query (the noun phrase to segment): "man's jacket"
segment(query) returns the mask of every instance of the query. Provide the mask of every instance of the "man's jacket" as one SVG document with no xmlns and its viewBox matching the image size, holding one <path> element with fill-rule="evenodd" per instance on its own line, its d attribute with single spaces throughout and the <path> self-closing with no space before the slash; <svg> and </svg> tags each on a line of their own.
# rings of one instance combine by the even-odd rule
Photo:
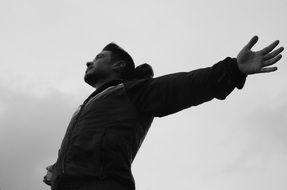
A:
<svg viewBox="0 0 287 190">
<path fill-rule="evenodd" d="M 245 83 L 246 75 L 240 72 L 236 63 L 236 59 L 226 58 L 226 59 L 210 67 L 187 72 L 176 73 L 154 78 L 137 80 L 125 82 L 121 81 L 111 81 L 94 91 L 75 113 L 72 118 L 68 127 L 60 148 L 57 161 L 53 167 L 53 172 L 52 189 L 57 189 L 57 186 L 61 180 L 66 178 L 73 179 L 113 179 L 123 184 L 129 189 L 135 189 L 135 184 L 131 170 L 131 165 L 149 129 L 154 117 L 162 117 L 216 98 L 222 100 L 232 92 L 235 87 L 241 89 Z"/>
</svg>

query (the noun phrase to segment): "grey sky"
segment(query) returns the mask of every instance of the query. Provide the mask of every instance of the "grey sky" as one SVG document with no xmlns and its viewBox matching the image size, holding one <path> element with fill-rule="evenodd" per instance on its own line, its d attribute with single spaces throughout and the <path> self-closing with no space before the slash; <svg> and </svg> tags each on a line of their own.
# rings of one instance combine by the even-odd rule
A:
<svg viewBox="0 0 287 190">
<path fill-rule="evenodd" d="M 258 50 L 277 39 L 281 40 L 281 45 L 287 47 L 286 7 L 287 2 L 280 0 L 269 1 L 265 0 L 231 0 L 205 1 L 201 0 L 133 1 L 118 1 L 112 0 L 100 1 L 52 0 L 48 1 L 38 0 L 10 0 L 0 2 L 0 49 L 1 53 L 0 84 L 0 190 L 28 190 L 49 189 L 42 181 L 46 166 L 53 163 L 57 157 L 57 152 L 69 120 L 75 110 L 93 90 L 83 82 L 85 63 L 93 58 L 107 43 L 114 41 L 127 50 L 138 65 L 146 62 L 152 65 L 156 76 L 181 71 L 189 71 L 197 68 L 210 66 L 228 56 L 234 57 L 253 35 L 259 35 L 259 41 L 253 49 Z M 236 90 L 224 101 L 215 100 L 165 118 L 155 120 L 133 164 L 133 170 L 138 190 L 176 189 L 221 190 L 238 189 L 285 190 L 287 174 L 287 118 L 286 83 L 287 79 L 286 52 L 283 58 L 278 64 L 279 70 L 271 74 L 249 76 L 243 90 Z"/>
</svg>

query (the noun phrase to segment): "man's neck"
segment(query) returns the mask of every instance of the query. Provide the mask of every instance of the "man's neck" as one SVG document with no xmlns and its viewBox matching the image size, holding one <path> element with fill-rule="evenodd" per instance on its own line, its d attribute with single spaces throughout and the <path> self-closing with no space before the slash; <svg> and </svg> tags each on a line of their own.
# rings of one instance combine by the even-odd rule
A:
<svg viewBox="0 0 287 190">
<path fill-rule="evenodd" d="M 109 81 L 108 81 L 100 86 L 86 99 L 83 104 L 87 103 L 90 99 L 91 98 L 97 94 L 101 92 L 107 88 L 111 86 L 114 86 L 119 84 L 123 82 L 122 80 L 118 79 L 113 79 Z"/>
<path fill-rule="evenodd" d="M 110 77 L 99 81 L 95 84 L 92 86 L 96 89 L 99 89 L 100 88 L 111 81 L 115 81 L 122 80 L 120 78 L 116 77 Z"/>
<path fill-rule="evenodd" d="M 115 78 L 110 80 L 103 82 L 105 83 L 101 83 L 99 86 L 98 84 L 96 88 L 95 86 L 96 90 L 96 91 L 107 88 L 107 87 L 112 86 L 115 84 L 120 84 L 118 83 L 124 82 L 120 79 L 115 79 Z"/>
</svg>

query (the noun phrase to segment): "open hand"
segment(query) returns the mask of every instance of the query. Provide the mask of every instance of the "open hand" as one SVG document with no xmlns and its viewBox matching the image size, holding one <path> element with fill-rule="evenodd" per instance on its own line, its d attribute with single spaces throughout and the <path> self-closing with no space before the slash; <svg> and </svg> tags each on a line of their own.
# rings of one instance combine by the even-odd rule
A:
<svg viewBox="0 0 287 190">
<path fill-rule="evenodd" d="M 255 51 L 251 51 L 251 48 L 256 44 L 258 40 L 258 36 L 254 36 L 249 42 L 239 53 L 237 57 L 237 61 L 238 67 L 240 71 L 246 74 L 250 74 L 263 73 L 272 72 L 277 70 L 277 67 L 267 67 L 274 64 L 279 61 L 282 57 L 281 53 L 284 49 L 285 48 L 281 47 L 273 51 L 273 50 L 279 43 L 278 39 L 272 43 L 268 46 L 259 51 L 253 52 Z"/>
<path fill-rule="evenodd" d="M 50 186 L 51 186 L 52 173 L 52 169 L 53 165 L 46 167 L 47 173 L 44 177 L 43 180 L 43 182 Z"/>
</svg>

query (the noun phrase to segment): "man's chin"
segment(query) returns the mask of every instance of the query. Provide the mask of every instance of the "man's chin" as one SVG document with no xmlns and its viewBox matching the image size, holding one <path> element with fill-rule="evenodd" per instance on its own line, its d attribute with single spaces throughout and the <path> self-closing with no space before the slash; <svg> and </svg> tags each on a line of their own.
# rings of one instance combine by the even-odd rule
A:
<svg viewBox="0 0 287 190">
<path fill-rule="evenodd" d="M 84 81 L 91 86 L 94 86 L 96 82 L 95 82 L 94 78 L 89 75 L 85 75 L 84 77 Z"/>
</svg>

